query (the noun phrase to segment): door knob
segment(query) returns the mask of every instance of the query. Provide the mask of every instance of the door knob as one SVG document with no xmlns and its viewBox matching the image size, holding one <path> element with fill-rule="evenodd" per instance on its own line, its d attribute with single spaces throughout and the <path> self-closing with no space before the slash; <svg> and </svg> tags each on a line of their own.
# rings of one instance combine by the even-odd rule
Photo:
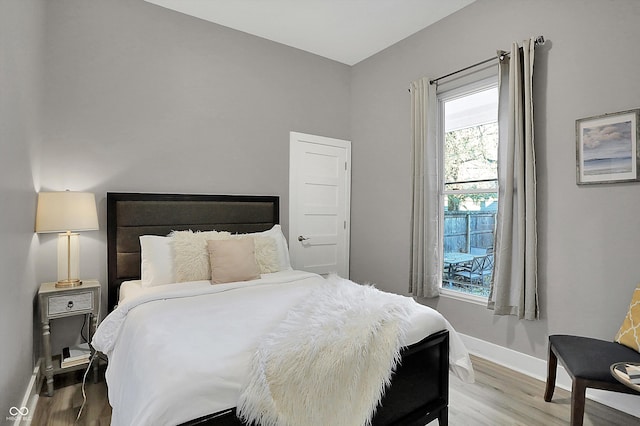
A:
<svg viewBox="0 0 640 426">
<path fill-rule="evenodd" d="M 298 237 L 298 241 L 301 242 L 308 240 L 309 240 L 309 238 L 305 237 L 301 235 L 299 236 Z"/>
</svg>

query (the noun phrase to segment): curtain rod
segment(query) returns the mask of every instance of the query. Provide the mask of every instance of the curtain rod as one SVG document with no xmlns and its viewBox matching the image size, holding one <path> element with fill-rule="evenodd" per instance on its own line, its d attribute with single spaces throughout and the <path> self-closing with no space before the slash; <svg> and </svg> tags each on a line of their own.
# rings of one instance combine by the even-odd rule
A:
<svg viewBox="0 0 640 426">
<path fill-rule="evenodd" d="M 429 83 L 432 84 L 437 83 L 438 81 L 454 75 L 468 70 L 479 66 L 497 59 L 499 56 L 494 56 L 496 57 L 489 58 L 485 60 L 450 73 L 440 77 L 430 80 Z M 540 45 L 544 45 L 545 41 L 544 36 L 539 36 L 535 38 L 534 43 L 535 46 Z M 511 53 L 506 53 L 503 55 L 509 56 Z"/>
</svg>

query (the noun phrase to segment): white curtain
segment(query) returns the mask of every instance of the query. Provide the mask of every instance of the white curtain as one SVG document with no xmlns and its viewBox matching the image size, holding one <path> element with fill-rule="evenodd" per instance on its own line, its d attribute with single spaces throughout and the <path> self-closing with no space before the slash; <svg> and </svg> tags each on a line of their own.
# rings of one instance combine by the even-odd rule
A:
<svg viewBox="0 0 640 426">
<path fill-rule="evenodd" d="M 440 251 L 440 203 L 438 193 L 438 163 L 439 149 L 436 136 L 436 98 L 435 85 L 429 84 L 429 79 L 425 77 L 411 83 L 412 141 L 411 159 L 412 163 L 412 203 L 411 226 L 410 291 L 414 296 L 430 298 L 438 296 L 442 276 Z"/>
<path fill-rule="evenodd" d="M 538 318 L 537 271 L 536 181 L 535 163 L 532 89 L 535 41 L 533 39 L 524 41 L 521 50 L 515 42 L 511 49 L 510 56 L 504 55 L 500 62 L 499 103 L 499 113 L 500 133 L 498 159 L 499 199 L 496 222 L 495 249 L 495 266 L 488 306 L 497 315 L 516 315 L 522 319 L 533 320 Z"/>
</svg>

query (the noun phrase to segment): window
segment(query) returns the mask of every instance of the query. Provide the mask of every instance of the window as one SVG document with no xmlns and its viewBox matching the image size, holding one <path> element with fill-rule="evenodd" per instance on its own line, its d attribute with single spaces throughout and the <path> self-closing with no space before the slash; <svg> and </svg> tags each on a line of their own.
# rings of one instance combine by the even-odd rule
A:
<svg viewBox="0 0 640 426">
<path fill-rule="evenodd" d="M 443 214 L 441 219 L 443 262 L 442 266 L 443 278 L 441 289 L 442 293 L 470 299 L 486 300 L 489 295 L 490 283 L 493 272 L 494 258 L 493 249 L 498 197 L 497 155 L 498 151 L 498 78 L 490 78 L 453 89 L 438 94 L 439 129 L 438 134 L 441 149 L 440 168 L 440 197 Z"/>
</svg>

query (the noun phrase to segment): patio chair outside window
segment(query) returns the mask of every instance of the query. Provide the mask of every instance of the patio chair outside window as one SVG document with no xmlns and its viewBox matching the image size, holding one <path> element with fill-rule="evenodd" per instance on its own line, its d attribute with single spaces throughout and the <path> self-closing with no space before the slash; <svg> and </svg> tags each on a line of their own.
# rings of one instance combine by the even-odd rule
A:
<svg viewBox="0 0 640 426">
<path fill-rule="evenodd" d="M 469 281 L 471 284 L 482 285 L 487 281 L 491 275 L 493 267 L 493 254 L 483 256 L 477 256 L 470 262 L 460 267 L 455 273 L 456 277 L 462 277 L 465 281 Z"/>
</svg>

